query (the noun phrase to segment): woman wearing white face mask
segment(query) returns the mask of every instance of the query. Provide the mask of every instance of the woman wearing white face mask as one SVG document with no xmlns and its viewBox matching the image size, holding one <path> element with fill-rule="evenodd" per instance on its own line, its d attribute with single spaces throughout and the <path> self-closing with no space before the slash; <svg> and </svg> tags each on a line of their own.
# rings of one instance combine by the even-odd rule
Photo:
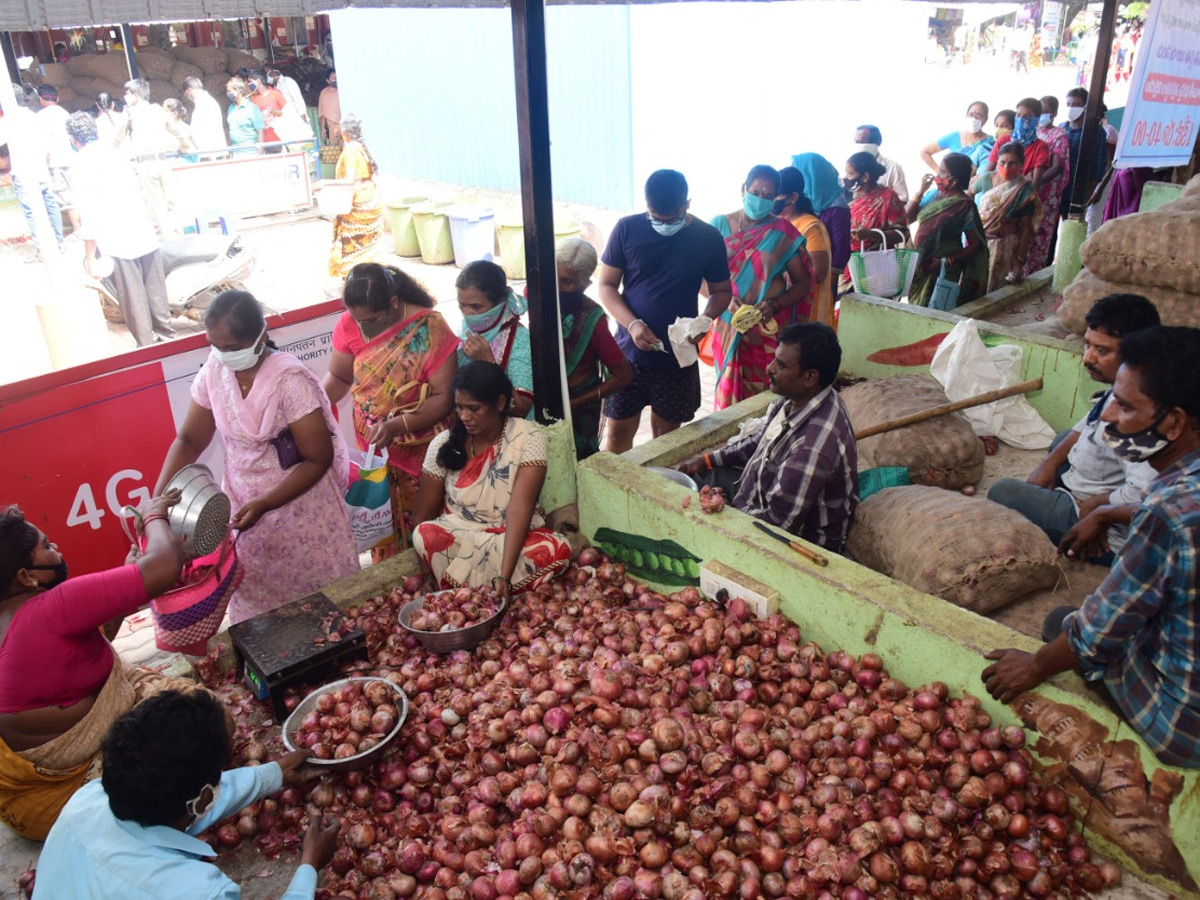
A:
<svg viewBox="0 0 1200 900">
<path fill-rule="evenodd" d="M 948 133 L 927 145 L 921 152 L 921 157 L 928 167 L 936 174 L 940 166 L 934 156 L 943 151 L 961 153 L 969 158 L 976 172 L 986 161 L 995 142 L 994 138 L 983 130 L 989 118 L 989 109 L 987 104 L 981 101 L 975 101 L 967 108 L 965 120 L 959 130 Z"/>
<path fill-rule="evenodd" d="M 233 507 L 231 526 L 238 530 L 238 551 L 246 573 L 228 608 L 234 624 L 304 596 L 359 569 L 356 548 L 343 498 L 348 474 L 347 451 L 320 381 L 301 361 L 270 346 L 261 309 L 254 297 L 245 291 L 227 291 L 215 299 L 205 314 L 205 326 L 212 353 L 192 384 L 192 400 L 183 424 L 168 451 L 158 482 L 160 491 L 183 466 L 195 462 L 220 431 L 225 453 L 223 488 Z"/>
</svg>

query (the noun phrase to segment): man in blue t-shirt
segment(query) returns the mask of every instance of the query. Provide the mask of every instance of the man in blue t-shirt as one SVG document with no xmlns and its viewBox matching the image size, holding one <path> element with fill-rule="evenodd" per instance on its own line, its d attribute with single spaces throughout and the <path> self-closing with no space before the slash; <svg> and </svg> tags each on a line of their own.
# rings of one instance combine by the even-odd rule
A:
<svg viewBox="0 0 1200 900">
<path fill-rule="evenodd" d="M 605 449 L 619 454 L 631 449 L 644 407 L 651 406 L 652 434 L 656 437 L 674 430 L 694 417 L 701 403 L 699 364 L 680 368 L 667 340 L 667 329 L 677 317 L 692 318 L 698 314 L 700 285 L 707 284 L 708 301 L 702 314 L 716 319 L 731 302 L 730 276 L 724 240 L 716 229 L 688 214 L 688 184 L 680 172 L 659 169 L 648 178 L 645 188 L 647 212 L 620 218 L 603 253 L 599 284 L 600 301 L 618 324 L 617 341 L 635 373 L 632 384 L 608 397 L 604 413 L 609 420 Z"/>
</svg>

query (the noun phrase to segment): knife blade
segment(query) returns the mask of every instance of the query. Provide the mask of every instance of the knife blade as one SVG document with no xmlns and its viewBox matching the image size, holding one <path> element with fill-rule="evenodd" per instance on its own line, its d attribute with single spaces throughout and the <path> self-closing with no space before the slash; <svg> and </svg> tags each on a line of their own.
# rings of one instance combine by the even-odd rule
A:
<svg viewBox="0 0 1200 900">
<path fill-rule="evenodd" d="M 799 555 L 819 566 L 828 566 L 827 558 L 810 550 L 790 539 L 774 531 L 764 523 L 756 520 L 754 524 L 759 530 L 783 543 Z"/>
</svg>

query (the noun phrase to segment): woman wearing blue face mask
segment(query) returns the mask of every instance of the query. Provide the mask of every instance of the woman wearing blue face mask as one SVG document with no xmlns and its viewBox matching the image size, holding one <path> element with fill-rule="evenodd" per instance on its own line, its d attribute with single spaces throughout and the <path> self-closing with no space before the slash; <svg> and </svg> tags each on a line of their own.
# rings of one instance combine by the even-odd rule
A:
<svg viewBox="0 0 1200 900">
<path fill-rule="evenodd" d="M 711 222 L 725 240 L 733 293 L 729 308 L 714 322 L 713 359 L 718 374 L 715 392 L 715 409 L 722 409 L 766 390 L 769 384 L 766 368 L 774 356 L 778 328 L 797 321 L 810 320 L 813 266 L 805 248 L 805 239 L 787 219 L 772 214 L 780 186 L 779 172 L 770 166 L 758 165 L 751 169 L 742 188 L 742 208 L 726 215 L 718 215 Z M 753 307 L 758 318 L 745 314 L 737 315 L 743 307 Z"/>
<path fill-rule="evenodd" d="M 528 330 L 519 320 L 527 308 L 527 302 L 508 287 L 503 269 L 492 261 L 478 260 L 467 265 L 456 279 L 457 299 L 463 317 L 462 344 L 458 350 L 458 364 L 460 368 L 474 361 L 495 363 L 503 369 L 514 387 L 513 414 L 518 418 L 533 419 L 533 380 L 531 344 Z"/>
<path fill-rule="evenodd" d="M 1028 177 L 1035 190 L 1040 196 L 1041 186 L 1051 162 L 1051 152 L 1049 147 L 1038 135 L 1038 122 L 1042 112 L 1042 102 L 1035 98 L 1025 98 L 1017 104 L 1013 130 L 1011 134 L 999 137 L 990 155 L 987 170 L 994 171 L 998 160 L 1000 150 L 1011 141 L 1020 144 L 1024 149 L 1024 165 L 1023 174 Z"/>
<path fill-rule="evenodd" d="M 230 526 L 238 530 L 237 547 L 246 575 L 229 603 L 230 621 L 237 623 L 307 595 L 359 569 L 356 549 L 344 500 L 348 471 L 347 451 L 320 380 L 298 358 L 271 347 L 260 306 L 252 295 L 243 291 L 227 291 L 218 296 L 207 309 L 204 323 L 212 352 L 192 384 L 192 399 L 183 424 L 168 451 L 155 493 L 159 492 L 181 468 L 197 460 L 219 431 L 225 449 L 223 488 L 234 509 Z"/>
</svg>

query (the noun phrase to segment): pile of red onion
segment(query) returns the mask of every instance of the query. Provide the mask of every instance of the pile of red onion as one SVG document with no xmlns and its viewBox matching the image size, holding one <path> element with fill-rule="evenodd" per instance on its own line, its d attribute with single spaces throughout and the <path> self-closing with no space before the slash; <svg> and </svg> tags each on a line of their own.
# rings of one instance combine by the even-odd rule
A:
<svg viewBox="0 0 1200 900">
<path fill-rule="evenodd" d="M 913 690 L 889 675 L 879 655 L 824 652 L 781 614 L 758 621 L 740 599 L 721 611 L 690 587 L 666 597 L 626 580 L 623 568 L 588 549 L 561 578 L 515 600 L 501 627 L 472 653 L 429 654 L 397 624 L 396 613 L 420 586 L 416 580 L 347 612 L 368 636 L 371 672 L 400 684 L 410 699 L 410 714 L 393 751 L 366 771 L 332 775 L 249 808 L 212 838 L 222 847 L 251 835 L 270 858 L 298 844 L 304 818 L 327 811 L 343 820 L 339 847 L 318 896 L 363 900 L 510 900 L 595 897 L 603 900 L 809 897 L 823 899 L 1075 897 L 1117 882 L 1120 869 L 1093 861 L 1062 788 L 1039 783 L 1020 727 L 996 728 L 973 696 L 953 696 L 938 682 Z"/>
<path fill-rule="evenodd" d="M 723 488 L 715 488 L 705 485 L 700 488 L 699 492 L 700 504 L 702 512 L 709 514 L 717 513 L 724 509 L 726 502 L 726 497 Z"/>
<path fill-rule="evenodd" d="M 460 630 L 482 623 L 497 613 L 500 607 L 500 598 L 491 589 L 463 587 L 449 591 L 438 591 L 425 595 L 422 607 L 411 615 L 410 624 L 413 629 L 429 632 L 440 632 Z"/>
<path fill-rule="evenodd" d="M 397 694 L 383 681 L 375 681 L 364 684 L 354 683 L 347 684 L 338 689 L 321 694 L 316 698 L 314 710 L 303 717 L 299 728 L 292 737 L 292 744 L 298 748 L 310 748 L 317 760 L 343 759 L 364 753 L 374 747 L 394 730 L 399 712 L 397 706 Z"/>
</svg>

